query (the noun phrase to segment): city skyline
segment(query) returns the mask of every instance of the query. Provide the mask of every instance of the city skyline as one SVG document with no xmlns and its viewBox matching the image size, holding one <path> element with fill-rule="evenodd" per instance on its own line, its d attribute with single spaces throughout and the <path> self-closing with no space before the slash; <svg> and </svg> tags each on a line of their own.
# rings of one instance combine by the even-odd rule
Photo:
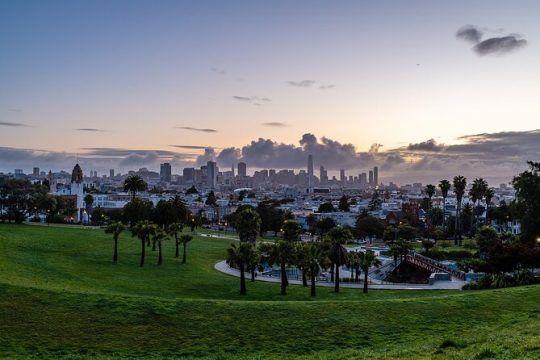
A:
<svg viewBox="0 0 540 360">
<path fill-rule="evenodd" d="M 159 163 L 170 162 L 174 169 L 205 164 L 210 160 L 225 168 L 243 160 L 251 168 L 304 169 L 306 155 L 313 154 L 315 167 L 323 166 L 333 174 L 344 168 L 353 171 L 379 166 L 383 179 L 431 181 L 459 174 L 506 181 L 526 167 L 525 161 L 540 157 L 539 109 L 535 96 L 540 90 L 540 74 L 535 63 L 540 53 L 535 44 L 540 32 L 533 15 L 540 5 L 532 1 L 520 2 L 520 6 L 499 1 L 464 2 L 448 4 L 414 1 L 406 4 L 353 2 L 274 2 L 266 4 L 236 1 L 223 4 L 205 1 L 189 3 L 163 1 L 158 8 L 145 1 L 76 3 L 53 1 L 47 3 L 6 1 L 0 4 L 0 45 L 7 50 L 0 61 L 0 171 L 38 166 L 54 170 L 69 169 L 78 159 L 83 167 L 104 173 L 111 167 L 123 170 L 145 167 L 159 170 Z"/>
</svg>

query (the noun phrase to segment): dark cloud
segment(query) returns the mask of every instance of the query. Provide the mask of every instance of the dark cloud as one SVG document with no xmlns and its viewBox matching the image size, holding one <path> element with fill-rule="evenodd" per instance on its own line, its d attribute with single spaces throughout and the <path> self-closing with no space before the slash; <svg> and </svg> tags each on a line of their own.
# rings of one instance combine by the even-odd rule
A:
<svg viewBox="0 0 540 360">
<path fill-rule="evenodd" d="M 280 122 L 266 122 L 261 124 L 265 126 L 276 127 L 286 127 L 287 125 L 286 123 Z"/>
<path fill-rule="evenodd" d="M 184 126 L 180 126 L 182 127 L 175 127 L 178 129 L 188 130 L 192 131 L 208 133 L 217 133 L 218 131 L 214 129 L 208 128 L 199 128 Z"/>
<path fill-rule="evenodd" d="M 494 37 L 488 38 L 482 41 L 483 32 L 473 25 L 467 25 L 457 30 L 456 37 L 475 44 L 473 48 L 472 48 L 475 53 L 480 56 L 491 55 L 501 55 L 506 54 L 521 48 L 527 45 L 527 40 L 523 39 L 520 35 L 510 34 L 500 37 Z"/>
<path fill-rule="evenodd" d="M 241 96 L 235 96 L 237 95 L 231 97 L 234 99 L 243 102 L 249 103 L 256 106 L 262 106 L 264 102 L 265 103 L 271 102 L 271 99 L 265 97 L 249 96 L 251 97 Z"/>
<path fill-rule="evenodd" d="M 86 132 L 104 132 L 105 130 L 94 128 L 78 128 L 73 130 L 79 131 Z"/>
<path fill-rule="evenodd" d="M 23 123 L 7 122 L 0 122 L 0 126 L 13 127 L 31 127 L 28 125 Z"/>
<path fill-rule="evenodd" d="M 490 38 L 476 44 L 473 49 L 477 54 L 482 56 L 491 54 L 498 55 L 502 55 L 513 51 L 523 47 L 527 45 L 527 41 L 525 39 L 521 39 L 517 36 L 513 35 L 507 36 Z"/>
<path fill-rule="evenodd" d="M 299 81 L 287 81 L 287 85 L 288 84 L 291 86 L 307 88 L 314 86 L 316 83 L 316 81 L 314 80 L 303 80 Z"/>
<path fill-rule="evenodd" d="M 444 149 L 444 145 L 440 144 L 437 144 L 437 143 L 433 138 L 426 141 L 418 143 L 411 143 L 407 146 L 407 150 L 416 151 L 421 151 L 436 152 L 441 151 Z"/>
<path fill-rule="evenodd" d="M 133 167 L 158 165 L 160 158 L 157 152 L 148 152 L 144 154 L 132 153 L 120 160 L 119 165 L 125 167 Z"/>
<path fill-rule="evenodd" d="M 202 149 L 200 150 L 207 148 L 208 146 L 190 145 L 169 145 L 169 146 L 178 148 L 187 149 Z"/>
<path fill-rule="evenodd" d="M 204 149 L 204 154 L 197 156 L 195 163 L 199 166 L 205 165 L 209 161 L 215 161 L 216 158 L 218 154 L 216 153 L 215 149 L 211 147 L 208 147 Z"/>
<path fill-rule="evenodd" d="M 479 43 L 484 33 L 475 26 L 471 25 L 466 25 L 459 29 L 456 33 L 456 37 L 473 43 Z"/>
<path fill-rule="evenodd" d="M 82 148 L 87 156 L 112 157 L 123 157 L 135 154 L 136 155 L 145 156 L 149 153 L 154 153 L 160 156 L 172 156 L 176 154 L 175 152 L 163 150 L 140 150 L 134 149 L 112 148 Z"/>
</svg>

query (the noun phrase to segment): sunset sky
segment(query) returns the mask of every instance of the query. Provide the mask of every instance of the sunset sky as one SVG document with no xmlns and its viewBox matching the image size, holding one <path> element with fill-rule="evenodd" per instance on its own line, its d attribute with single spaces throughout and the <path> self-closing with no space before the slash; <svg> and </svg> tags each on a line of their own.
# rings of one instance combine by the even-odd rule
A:
<svg viewBox="0 0 540 360">
<path fill-rule="evenodd" d="M 379 164 L 383 180 L 408 181 L 414 179 L 429 181 L 462 173 L 503 182 L 525 166 L 524 160 L 540 160 L 540 69 L 539 26 L 540 2 L 534 1 L 221 1 L 2 1 L 0 8 L 0 172 L 40 165 L 45 170 L 70 169 L 77 153 L 84 170 L 158 168 L 159 162 L 172 161 L 175 174 L 182 168 L 213 158 L 227 168 L 241 159 L 253 167 L 296 168 L 306 165 L 307 153 L 314 153 L 315 166 L 324 165 L 333 171 L 343 168 L 361 170 Z"/>
</svg>

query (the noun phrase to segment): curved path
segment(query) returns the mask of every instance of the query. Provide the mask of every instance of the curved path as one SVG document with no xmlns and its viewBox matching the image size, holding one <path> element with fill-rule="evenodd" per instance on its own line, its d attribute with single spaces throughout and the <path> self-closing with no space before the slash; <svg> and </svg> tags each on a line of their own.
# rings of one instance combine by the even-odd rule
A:
<svg viewBox="0 0 540 360">
<path fill-rule="evenodd" d="M 436 281 L 433 285 L 423 284 L 400 284 L 396 283 L 374 284 L 369 285 L 369 289 L 389 289 L 412 290 L 460 290 L 465 283 L 464 281 L 453 279 L 450 281 Z M 214 268 L 219 271 L 228 275 L 239 277 L 241 273 L 237 270 L 228 266 L 224 260 L 215 264 Z M 276 283 L 280 282 L 280 278 L 263 275 L 258 273 L 256 279 L 258 281 L 263 281 Z M 339 287 L 348 288 L 362 288 L 363 284 L 341 282 Z M 333 287 L 335 283 L 329 282 L 324 282 L 318 281 L 316 286 L 327 287 Z M 302 285 L 302 281 L 298 280 L 289 280 L 289 284 Z M 246 279 L 249 280 L 249 274 L 246 274 Z"/>
</svg>

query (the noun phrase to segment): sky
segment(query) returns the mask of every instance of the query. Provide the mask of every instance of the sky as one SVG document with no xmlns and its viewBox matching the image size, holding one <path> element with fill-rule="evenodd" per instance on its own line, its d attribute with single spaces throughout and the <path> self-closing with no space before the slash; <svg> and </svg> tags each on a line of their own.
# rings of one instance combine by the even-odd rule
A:
<svg viewBox="0 0 540 360">
<path fill-rule="evenodd" d="M 0 172 L 35 166 L 53 170 L 70 169 L 76 160 L 86 170 L 158 168 L 160 162 L 171 161 L 174 173 L 214 158 L 224 168 L 244 159 L 250 168 L 305 168 L 308 153 L 313 153 L 316 168 L 322 164 L 333 173 L 344 167 L 352 175 L 378 164 L 382 179 L 401 181 L 430 181 L 459 174 L 505 181 L 526 167 L 525 161 L 540 159 L 540 92 L 539 1 L 235 1 L 100 1 L 29 1 L 2 0 L 0 8 Z"/>
</svg>

